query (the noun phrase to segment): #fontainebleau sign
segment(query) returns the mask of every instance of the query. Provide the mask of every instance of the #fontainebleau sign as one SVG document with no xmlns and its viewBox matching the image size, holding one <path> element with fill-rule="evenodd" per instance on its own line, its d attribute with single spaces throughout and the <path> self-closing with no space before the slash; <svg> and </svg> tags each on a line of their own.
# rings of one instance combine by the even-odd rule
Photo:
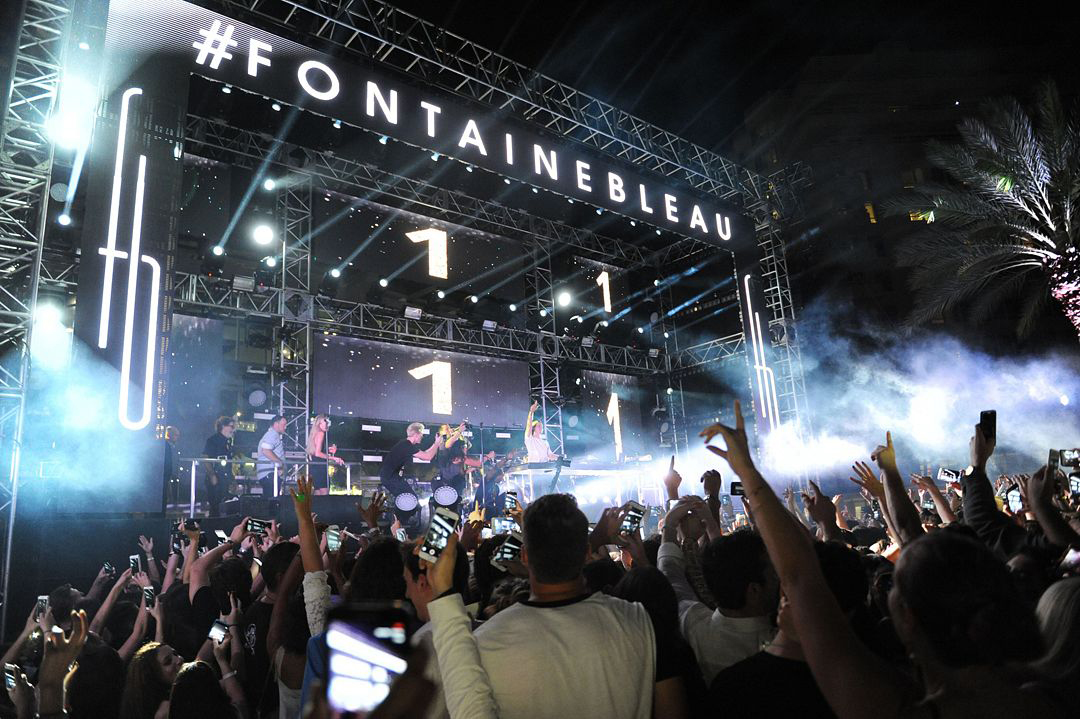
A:
<svg viewBox="0 0 1080 719">
<path fill-rule="evenodd" d="M 733 207 L 667 185 L 661 177 L 586 151 L 558 137 L 544 137 L 517 120 L 493 117 L 491 110 L 431 88 L 418 88 L 384 70 L 352 64 L 180 0 L 113 0 L 110 6 L 107 46 L 109 54 L 126 55 L 125 60 L 143 63 L 170 58 L 169 68 L 185 65 L 174 60 L 188 59 L 188 71 L 439 153 L 667 229 L 735 249 L 752 241 L 752 229 Z"/>
</svg>

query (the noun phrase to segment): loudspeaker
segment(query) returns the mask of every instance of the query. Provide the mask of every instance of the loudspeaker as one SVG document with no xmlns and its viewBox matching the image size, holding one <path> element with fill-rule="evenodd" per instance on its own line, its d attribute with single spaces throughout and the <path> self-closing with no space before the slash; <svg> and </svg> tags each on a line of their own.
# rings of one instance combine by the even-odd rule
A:
<svg viewBox="0 0 1080 719">
<path fill-rule="evenodd" d="M 282 505 L 286 503 L 277 498 L 266 498 L 250 496 L 241 496 L 223 502 L 219 507 L 221 515 L 242 517 L 247 516 L 262 519 L 276 519 L 282 510 Z M 285 508 L 292 514 L 291 500 Z"/>
</svg>

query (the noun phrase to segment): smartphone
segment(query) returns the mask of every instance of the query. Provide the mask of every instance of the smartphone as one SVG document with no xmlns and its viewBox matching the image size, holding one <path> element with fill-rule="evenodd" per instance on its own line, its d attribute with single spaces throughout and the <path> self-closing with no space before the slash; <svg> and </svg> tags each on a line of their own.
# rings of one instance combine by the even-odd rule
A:
<svg viewBox="0 0 1080 719">
<path fill-rule="evenodd" d="M 936 505 L 932 499 L 926 499 L 921 502 L 922 508 L 926 510 L 933 511 L 936 509 Z"/>
<path fill-rule="evenodd" d="M 445 507 L 436 507 L 423 543 L 418 554 L 421 558 L 432 563 L 436 561 L 441 552 L 445 548 L 450 535 L 455 531 L 460 515 Z"/>
<path fill-rule="evenodd" d="M 1052 479 L 1055 478 L 1060 466 L 1060 450 L 1049 450 L 1046 472 L 1047 476 Z"/>
<path fill-rule="evenodd" d="M 484 540 L 488 539 L 494 536 L 493 530 L 489 527 L 485 527 L 481 529 L 481 539 Z"/>
<path fill-rule="evenodd" d="M 1022 509 L 1022 498 L 1019 488 L 1015 486 L 1007 491 L 1006 498 L 1010 510 L 1014 513 L 1019 513 Z"/>
<path fill-rule="evenodd" d="M 619 529 L 619 534 L 631 534 L 638 531 L 642 523 L 646 510 L 643 505 L 635 501 L 631 501 L 627 503 L 627 513 Z"/>
<path fill-rule="evenodd" d="M 979 423 L 982 435 L 987 441 L 996 441 L 996 410 L 987 410 L 980 413 L 980 419 Z"/>
<path fill-rule="evenodd" d="M 184 520 L 182 524 L 184 531 L 196 531 L 200 529 L 199 522 L 193 518 L 189 518 L 191 519 Z"/>
<path fill-rule="evenodd" d="M 326 640 L 329 649 L 327 698 L 331 708 L 339 712 L 367 712 L 376 708 L 386 697 L 394 680 L 405 671 L 407 664 L 405 657 L 409 649 L 413 617 L 404 602 L 381 602 L 345 605 L 332 610 L 328 617 Z"/>
<path fill-rule="evenodd" d="M 523 536 L 518 532 L 511 532 L 506 538 L 504 542 L 497 548 L 490 561 L 491 565 L 503 571 L 508 571 L 507 563 L 515 560 L 519 558 L 523 544 Z"/>
<path fill-rule="evenodd" d="M 1059 462 L 1060 466 L 1067 467 L 1076 468 L 1080 467 L 1080 449 L 1063 449 L 1058 450 L 1059 456 Z"/>
<path fill-rule="evenodd" d="M 744 493 L 743 487 L 741 482 L 731 481 L 729 487 L 729 494 L 732 496 L 738 496 L 740 497 L 745 496 Z"/>
<path fill-rule="evenodd" d="M 186 536 L 179 532 L 173 532 L 170 539 L 171 543 L 171 553 L 180 554 L 183 552 L 184 541 L 186 540 Z"/>
<path fill-rule="evenodd" d="M 512 511 L 517 510 L 520 506 L 516 490 L 509 490 L 504 495 L 504 512 L 508 514 Z"/>
<path fill-rule="evenodd" d="M 49 600 L 48 595 L 38 595 L 35 608 L 35 616 L 40 617 L 44 615 L 48 611 L 49 605 Z"/>
<path fill-rule="evenodd" d="M 132 574 L 140 573 L 141 569 L 141 558 L 139 554 L 129 555 L 129 566 L 131 570 Z"/>
<path fill-rule="evenodd" d="M 496 517 L 491 519 L 492 525 L 492 530 L 494 534 L 503 534 L 515 531 L 521 531 L 515 520 L 508 518 Z"/>
<path fill-rule="evenodd" d="M 218 529 L 213 532 L 218 539 L 220 544 L 230 540 L 229 537 L 222 529 Z"/>
<path fill-rule="evenodd" d="M 341 542 L 341 531 L 338 525 L 332 525 L 326 529 L 327 543 L 327 549 L 331 552 L 336 552 L 340 548 Z"/>
<path fill-rule="evenodd" d="M 944 468 L 940 468 L 936 479 L 943 481 L 960 481 L 962 477 L 962 473 L 961 471 Z"/>
<path fill-rule="evenodd" d="M 221 643 L 224 639 L 228 631 L 228 627 L 224 622 L 217 618 L 213 623 L 210 629 L 208 636 L 214 643 Z"/>
<path fill-rule="evenodd" d="M 152 587 L 144 587 L 143 590 L 143 595 L 145 599 L 146 603 L 146 609 L 148 610 L 153 609 L 156 600 L 156 596 Z"/>
<path fill-rule="evenodd" d="M 113 565 L 107 561 L 103 561 L 102 567 L 106 574 L 110 576 L 115 576 L 116 571 Z"/>
<path fill-rule="evenodd" d="M 15 688 L 16 684 L 17 673 L 20 669 L 17 665 L 10 663 L 5 663 L 4 669 L 5 673 L 5 688 L 10 691 Z"/>
<path fill-rule="evenodd" d="M 396 531 L 395 535 L 398 541 L 403 542 L 408 542 L 408 536 L 406 531 L 404 528 L 400 528 Z"/>
<path fill-rule="evenodd" d="M 269 521 L 257 519 L 249 519 L 246 524 L 245 531 L 261 535 L 266 533 L 270 525 Z"/>
</svg>

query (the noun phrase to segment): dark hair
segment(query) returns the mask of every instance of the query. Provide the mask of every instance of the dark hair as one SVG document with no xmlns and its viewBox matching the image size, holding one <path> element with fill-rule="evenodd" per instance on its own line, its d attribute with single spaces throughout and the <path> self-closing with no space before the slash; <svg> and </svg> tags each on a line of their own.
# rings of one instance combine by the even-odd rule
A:
<svg viewBox="0 0 1080 719">
<path fill-rule="evenodd" d="M 220 433 L 223 428 L 230 425 L 235 425 L 235 418 L 228 416 L 220 416 L 215 422 L 215 431 Z"/>
<path fill-rule="evenodd" d="M 859 554 L 841 542 L 820 542 L 813 545 L 826 583 L 839 604 L 842 611 L 846 614 L 865 607 L 869 588 L 869 583 Z"/>
<path fill-rule="evenodd" d="M 271 591 L 275 591 L 281 579 L 300 550 L 299 545 L 291 542 L 279 542 L 270 548 L 263 557 L 260 573 L 263 577 L 266 587 Z"/>
<path fill-rule="evenodd" d="M 649 536 L 643 542 L 644 551 L 651 567 L 658 567 L 658 552 L 662 542 L 662 538 L 660 534 L 656 533 Z"/>
<path fill-rule="evenodd" d="M 271 426 L 276 423 L 286 418 L 286 416 L 279 414 L 274 415 L 270 421 Z"/>
<path fill-rule="evenodd" d="M 78 598 L 82 595 L 69 584 L 64 584 L 52 590 L 49 594 L 49 606 L 51 610 L 54 623 L 66 628 L 71 628 L 71 614 Z"/>
<path fill-rule="evenodd" d="M 650 567 L 636 567 L 627 572 L 611 590 L 610 595 L 629 601 L 642 604 L 649 615 L 657 637 L 666 636 L 680 636 L 678 605 L 678 599 L 671 584 L 658 568 Z"/>
<path fill-rule="evenodd" d="M 467 552 L 462 546 L 457 545 L 457 555 L 452 582 L 452 589 L 462 595 L 463 599 L 467 599 L 469 595 L 469 564 Z M 405 567 L 409 572 L 414 582 L 418 577 L 427 570 L 421 566 L 419 556 L 413 552 L 413 544 L 402 544 L 401 551 Z"/>
<path fill-rule="evenodd" d="M 107 633 L 106 639 L 108 644 L 118 651 L 131 635 L 139 616 L 140 607 L 129 600 L 121 599 L 116 601 L 104 622 L 104 628 Z"/>
<path fill-rule="evenodd" d="M 206 638 L 206 630 L 200 631 L 188 596 L 189 586 L 175 581 L 170 587 L 158 600 L 165 602 L 165 631 L 164 636 L 166 643 L 173 647 L 180 656 L 186 660 L 195 659 Z"/>
<path fill-rule="evenodd" d="M 357 560 L 350 575 L 349 581 L 348 602 L 379 600 L 404 600 L 406 596 L 406 586 L 403 574 L 404 566 L 400 550 L 400 543 L 393 537 L 377 537 L 363 552 Z"/>
<path fill-rule="evenodd" d="M 609 557 L 603 557 L 584 564 L 582 571 L 589 592 L 607 591 L 618 583 L 626 573 L 622 565 L 616 562 Z"/>
<path fill-rule="evenodd" d="M 894 581 L 896 591 L 910 610 L 940 661 L 949 666 L 998 665 L 1008 662 L 1032 660 L 1039 655 L 1042 645 L 1034 612 L 1023 600 L 1010 578 L 1007 568 L 984 544 L 960 533 L 941 530 L 923 536 L 905 546 L 897 564 Z"/>
<path fill-rule="evenodd" d="M 507 577 L 509 573 L 493 566 L 490 561 L 496 551 L 509 535 L 499 534 L 482 541 L 474 552 L 473 571 L 473 576 L 481 608 L 487 605 L 491 599 L 492 591 L 497 582 Z"/>
<path fill-rule="evenodd" d="M 524 515 L 524 545 L 527 553 L 530 574 L 542 583 L 555 583 L 571 581 L 582 575 L 588 546 L 588 520 L 578 507 L 573 496 L 566 494 L 548 494 L 538 499 L 527 508 Z"/>
<path fill-rule="evenodd" d="M 222 614 L 231 611 L 229 593 L 233 593 L 240 603 L 241 607 L 247 607 L 251 601 L 251 592 L 252 580 L 250 571 L 247 564 L 241 558 L 233 557 L 217 564 L 210 571 L 208 576 L 211 590 Z"/>
<path fill-rule="evenodd" d="M 204 662 L 196 661 L 184 665 L 178 673 L 169 698 L 169 719 L 199 719 L 236 717 L 237 713 L 212 668 Z"/>
<path fill-rule="evenodd" d="M 306 653 L 307 643 L 311 636 L 307 618 L 302 589 L 289 597 L 286 609 L 280 641 L 286 652 L 302 655 Z"/>
<path fill-rule="evenodd" d="M 156 656 L 158 650 L 162 645 L 156 642 L 146 643 L 137 651 L 129 664 L 121 702 L 120 719 L 152 719 L 163 701 L 169 700 L 170 687 L 162 674 L 161 668 Z"/>
<path fill-rule="evenodd" d="M 70 708 L 67 716 L 76 719 L 95 719 L 99 717 L 115 717 L 119 715 L 122 696 L 125 688 L 125 668 L 117 651 L 108 646 L 96 635 L 88 634 L 84 645 L 77 658 L 78 669 L 66 686 L 66 698 Z"/>
<path fill-rule="evenodd" d="M 701 565 L 706 585 L 720 609 L 739 610 L 745 606 L 747 589 L 751 583 L 764 584 L 765 572 L 769 562 L 764 543 L 758 534 L 749 530 L 741 530 L 713 539 L 705 548 L 702 554 Z"/>
</svg>

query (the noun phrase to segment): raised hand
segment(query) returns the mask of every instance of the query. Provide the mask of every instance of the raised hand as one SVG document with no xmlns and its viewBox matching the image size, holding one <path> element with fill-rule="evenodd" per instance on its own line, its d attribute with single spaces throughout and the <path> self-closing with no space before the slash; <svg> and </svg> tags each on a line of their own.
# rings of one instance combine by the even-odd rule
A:
<svg viewBox="0 0 1080 719">
<path fill-rule="evenodd" d="M 467 551 L 473 551 L 478 546 L 482 531 L 484 527 L 484 522 L 479 520 L 464 522 L 460 531 L 460 542 L 462 547 Z"/>
<path fill-rule="evenodd" d="M 882 472 L 898 473 L 895 449 L 891 437 L 891 432 L 886 432 L 886 445 L 879 445 L 871 454 L 871 460 L 877 463 Z"/>
<path fill-rule="evenodd" d="M 835 524 L 836 518 L 836 505 L 823 493 L 815 482 L 810 481 L 811 492 L 802 494 L 806 506 L 811 518 L 815 523 L 822 525 Z"/>
<path fill-rule="evenodd" d="M 143 572 L 139 572 L 134 574 L 132 578 L 135 584 L 144 589 L 151 586 L 151 581 L 147 573 Z"/>
<path fill-rule="evenodd" d="M 649 567 L 650 563 L 644 549 L 643 541 L 638 532 L 628 534 L 620 534 L 616 536 L 614 540 L 616 545 L 624 552 L 631 558 L 630 567 Z"/>
<path fill-rule="evenodd" d="M 538 409 L 539 405 L 539 401 L 534 401 L 531 406 L 530 408 L 530 412 L 534 412 Z"/>
<path fill-rule="evenodd" d="M 981 427 L 977 423 L 974 433 L 969 442 L 969 448 L 971 465 L 978 469 L 985 469 L 986 464 L 993 453 L 996 445 L 996 439 L 988 439 L 984 437 Z"/>
<path fill-rule="evenodd" d="M 909 476 L 912 483 L 917 489 L 924 491 L 931 491 L 932 488 L 936 488 L 934 481 L 930 476 L 922 475 L 915 473 L 911 473 Z"/>
<path fill-rule="evenodd" d="M 674 469 L 675 457 L 676 456 L 672 455 L 670 462 L 668 471 L 663 479 L 663 483 L 667 491 L 667 495 L 669 499 L 676 499 L 678 496 L 678 491 L 682 481 L 681 475 Z"/>
<path fill-rule="evenodd" d="M 146 555 L 151 555 L 153 551 L 153 538 L 148 538 L 144 535 L 140 535 L 138 539 L 139 546 Z"/>
<path fill-rule="evenodd" d="M 44 653 L 38 673 L 38 687 L 62 686 L 72 664 L 80 652 L 87 638 L 89 624 L 85 611 L 81 610 L 71 612 L 72 628 L 70 635 L 50 631 L 45 634 Z"/>
<path fill-rule="evenodd" d="M 872 469 L 865 463 L 861 462 L 857 462 L 851 466 L 856 476 L 848 478 L 861 488 L 870 494 L 870 496 L 880 502 L 884 500 L 884 487 L 880 480 Z"/>
<path fill-rule="evenodd" d="M 314 489 L 312 481 L 303 475 L 297 477 L 296 489 L 289 488 L 290 494 L 293 500 L 295 513 L 298 517 L 310 517 L 311 513 L 311 499 Z"/>
<path fill-rule="evenodd" d="M 453 585 L 453 578 L 457 557 L 456 549 L 459 540 L 457 533 L 451 532 L 446 545 L 433 565 L 422 559 L 420 560 L 422 564 L 427 566 L 427 577 L 432 589 L 433 595 L 437 597 L 449 590 Z"/>
<path fill-rule="evenodd" d="M 701 481 L 704 486 L 706 497 L 718 497 L 722 488 L 722 477 L 719 471 L 713 469 L 709 469 L 701 476 Z"/>
<path fill-rule="evenodd" d="M 247 533 L 246 530 L 247 525 L 251 518 L 246 516 L 241 519 L 241 521 L 231 530 L 229 538 L 234 544 L 240 544 L 243 540 Z"/>
<path fill-rule="evenodd" d="M 734 409 L 736 424 L 734 428 L 718 423 L 709 426 L 698 435 L 704 439 L 708 450 L 726 460 L 734 472 L 741 477 L 756 471 L 749 448 L 740 402 L 736 400 L 734 404 Z M 723 449 L 707 444 L 717 435 L 722 435 L 728 448 Z"/>
<path fill-rule="evenodd" d="M 230 609 L 228 613 L 222 613 L 220 617 L 222 621 L 231 627 L 238 624 L 240 620 L 240 601 L 231 591 L 228 595 L 229 605 Z"/>
<path fill-rule="evenodd" d="M 613 537 L 618 534 L 618 529 L 626 515 L 625 508 L 608 507 L 604 509 L 590 536 L 590 546 L 596 551 L 600 546 L 611 543 Z"/>
<path fill-rule="evenodd" d="M 388 495 L 378 490 L 373 496 L 371 501 L 365 509 L 361 503 L 356 503 L 356 507 L 362 518 L 371 530 L 377 529 L 379 517 L 383 514 Z"/>
</svg>

